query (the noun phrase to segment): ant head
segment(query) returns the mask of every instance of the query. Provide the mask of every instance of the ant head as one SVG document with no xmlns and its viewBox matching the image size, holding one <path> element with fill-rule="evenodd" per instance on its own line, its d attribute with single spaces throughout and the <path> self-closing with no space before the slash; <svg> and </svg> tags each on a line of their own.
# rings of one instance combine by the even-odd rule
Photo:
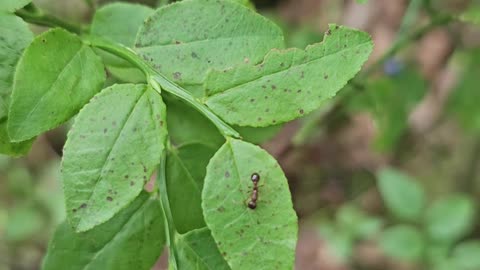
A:
<svg viewBox="0 0 480 270">
<path fill-rule="evenodd" d="M 249 201 L 248 203 L 248 207 L 253 210 L 254 209 L 256 208 L 256 203 L 252 201 Z"/>
<path fill-rule="evenodd" d="M 253 173 L 251 176 L 251 178 L 252 182 L 257 183 L 258 183 L 260 179 L 260 175 L 257 173 Z"/>
</svg>

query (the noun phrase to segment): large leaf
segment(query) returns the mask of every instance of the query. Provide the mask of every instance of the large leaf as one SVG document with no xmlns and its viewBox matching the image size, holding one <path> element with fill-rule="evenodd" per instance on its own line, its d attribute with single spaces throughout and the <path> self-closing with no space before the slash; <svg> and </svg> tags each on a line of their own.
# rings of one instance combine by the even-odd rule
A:
<svg viewBox="0 0 480 270">
<path fill-rule="evenodd" d="M 471 230 L 474 223 L 475 208 L 471 199 L 464 195 L 455 195 L 443 198 L 433 203 L 433 204 L 427 211 L 425 218 L 427 232 L 432 239 L 436 241 L 447 242 L 452 242 L 458 240 Z"/>
<path fill-rule="evenodd" d="M 31 2 L 33 1 L 31 0 L 2 0 L 2 1 L 0 4 L 0 11 L 14 12 L 15 11 L 22 8 Z"/>
<path fill-rule="evenodd" d="M 20 141 L 29 139 L 43 132 L 56 127 L 69 119 L 78 112 L 81 107 L 94 95 L 100 90 L 105 80 L 105 74 L 101 61 L 88 46 L 84 45 L 78 37 L 62 29 L 54 29 L 37 36 L 34 40 L 26 49 L 17 67 L 9 114 L 8 129 L 9 135 L 12 141 Z"/>
<path fill-rule="evenodd" d="M 44 270 L 84 269 L 89 270 L 103 269 L 128 270 L 132 269 L 141 270 L 151 269 L 161 252 L 165 243 L 164 222 L 161 208 L 158 199 L 150 199 L 148 194 L 144 193 L 110 221 L 88 232 L 77 233 L 66 223 L 61 224 L 57 229 L 50 243 L 43 265 Z"/>
<path fill-rule="evenodd" d="M 382 169 L 378 175 L 378 187 L 386 206 L 391 213 L 398 218 L 412 221 L 416 221 L 421 217 L 425 202 L 424 192 L 419 183 L 411 179 L 406 175 L 392 169 Z"/>
<path fill-rule="evenodd" d="M 229 139 L 214 156 L 208 165 L 202 196 L 202 206 L 206 224 L 211 231 L 221 253 L 233 270 L 240 269 L 292 269 L 297 237 L 297 218 L 292 206 L 287 180 L 277 162 L 267 152 L 256 146 L 239 140 Z M 259 196 L 256 209 L 250 209 L 247 205 L 251 197 L 253 186 L 250 176 L 255 172 L 260 175 L 259 190 Z"/>
<path fill-rule="evenodd" d="M 196 229 L 176 238 L 176 245 L 178 257 L 178 261 L 177 262 L 179 269 L 200 270 L 226 270 L 230 269 L 228 265 L 221 255 L 214 241 L 208 228 Z"/>
<path fill-rule="evenodd" d="M 166 173 L 168 197 L 177 231 L 183 233 L 196 229 L 201 228 L 205 226 L 201 206 L 201 195 L 204 179 L 206 172 L 206 165 L 217 149 L 200 143 L 183 144 L 177 148 L 173 147 L 169 152 L 167 160 L 167 168 Z"/>
<path fill-rule="evenodd" d="M 166 6 L 161 8 L 146 20 L 137 37 L 136 47 L 139 54 L 160 72 L 181 85 L 195 85 L 202 84 L 209 68 L 222 69 L 246 62 L 258 63 L 271 48 L 283 48 L 283 36 L 281 30 L 271 22 L 240 4 L 229 1 L 207 0 L 188 0 Z M 197 92 L 196 95 L 202 96 L 204 93 Z"/>
<path fill-rule="evenodd" d="M 244 65 L 230 70 L 211 73 L 206 82 L 206 88 L 210 96 L 206 101 L 207 105 L 216 113 L 229 123 L 244 126 L 267 126 L 289 121 L 302 116 L 318 108 L 326 100 L 334 96 L 359 70 L 368 57 L 373 47 L 371 39 L 367 33 L 331 24 L 323 42 L 309 47 L 305 50 L 296 49 L 280 50 L 272 50 L 266 57 L 263 63 L 259 65 Z"/>
<path fill-rule="evenodd" d="M 398 260 L 402 260 L 411 262 L 418 261 L 424 253 L 425 243 L 422 234 L 414 227 L 406 225 L 397 225 L 386 230 L 382 233 L 379 244 L 385 254 Z"/>
<path fill-rule="evenodd" d="M 0 120 L 7 116 L 8 112 L 8 107 L 13 83 L 13 79 L 15 71 L 15 67 L 24 49 L 33 39 L 33 34 L 29 29 L 27 24 L 19 18 L 13 15 L 7 14 L 0 14 L 0 25 L 3 25 L 0 29 L 0 55 Z"/>
<path fill-rule="evenodd" d="M 121 3 L 111 3 L 99 8 L 96 12 L 92 21 L 91 30 L 91 34 L 122 44 L 128 47 L 133 47 L 135 42 L 136 34 L 146 18 L 154 12 L 154 10 L 146 6 L 137 4 Z M 105 56 L 106 64 L 118 67 L 130 67 L 131 65 L 124 60 L 104 52 L 100 53 Z"/>
<path fill-rule="evenodd" d="M 123 84 L 109 87 L 93 98 L 91 102 L 81 110 L 68 136 L 64 151 L 64 155 L 62 168 L 68 220 L 76 231 L 85 231 L 111 218 L 134 199 L 139 194 L 159 163 L 165 140 L 167 134 L 165 122 L 165 106 L 159 94 L 152 89 L 144 85 Z"/>
</svg>

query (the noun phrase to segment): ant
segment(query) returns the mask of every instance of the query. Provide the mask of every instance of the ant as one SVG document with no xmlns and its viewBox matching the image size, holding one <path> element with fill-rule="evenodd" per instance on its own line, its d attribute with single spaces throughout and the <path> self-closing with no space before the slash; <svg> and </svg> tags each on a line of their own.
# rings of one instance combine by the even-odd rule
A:
<svg viewBox="0 0 480 270">
<path fill-rule="evenodd" d="M 255 209 L 257 205 L 258 195 L 258 183 L 260 180 L 260 175 L 257 173 L 253 173 L 251 176 L 251 180 L 253 183 L 253 189 L 250 201 L 248 203 L 248 207 L 253 210 L 254 209 Z"/>
</svg>

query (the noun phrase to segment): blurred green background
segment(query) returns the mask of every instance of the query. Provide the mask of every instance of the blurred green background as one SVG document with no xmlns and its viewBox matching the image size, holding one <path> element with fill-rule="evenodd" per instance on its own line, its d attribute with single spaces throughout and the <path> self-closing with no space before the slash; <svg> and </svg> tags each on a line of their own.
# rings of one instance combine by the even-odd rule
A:
<svg viewBox="0 0 480 270">
<path fill-rule="evenodd" d="M 292 123 L 262 133 L 250 131 L 253 140 L 262 142 L 262 146 L 278 159 L 287 175 L 300 222 L 299 240 L 297 250 L 296 269 L 307 270 L 391 269 L 476 270 L 480 269 L 479 183 L 480 173 L 480 26 L 454 22 L 418 32 L 432 20 L 445 14 L 455 15 L 472 8 L 480 8 L 480 2 L 465 0 L 365 0 L 361 1 L 345 0 L 253 0 L 257 10 L 283 28 L 288 46 L 303 48 L 308 44 L 320 42 L 329 23 L 342 24 L 369 32 L 374 39 L 375 49 L 367 65 L 357 79 L 320 110 Z M 28 156 L 16 159 L 0 155 L 0 269 L 39 269 L 49 239 L 56 225 L 65 219 L 59 165 L 68 124 L 38 138 Z M 96 8 L 113 1 L 78 0 L 38 0 L 33 3 L 50 13 L 66 20 L 88 24 Z M 109 71 L 109 84 L 128 80 L 136 74 Z M 169 1 L 142 0 L 137 2 L 155 7 Z M 390 49 L 400 43 L 402 48 L 389 55 Z M 165 261 L 160 261 L 154 269 L 165 269 Z M 46 28 L 31 26 L 37 34 Z"/>
</svg>

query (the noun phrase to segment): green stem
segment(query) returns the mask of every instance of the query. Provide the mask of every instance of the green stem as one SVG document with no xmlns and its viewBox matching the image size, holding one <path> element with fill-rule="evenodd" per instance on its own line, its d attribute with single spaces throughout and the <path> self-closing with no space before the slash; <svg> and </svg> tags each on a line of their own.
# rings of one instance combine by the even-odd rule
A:
<svg viewBox="0 0 480 270">
<path fill-rule="evenodd" d="M 178 269 L 177 260 L 177 256 L 176 252 L 175 243 L 176 230 L 175 225 L 168 198 L 166 178 L 166 170 L 167 150 L 164 150 L 162 153 L 158 172 L 157 181 L 159 187 L 160 197 L 160 202 L 162 207 L 165 220 L 165 230 L 167 242 L 169 249 L 169 264 L 176 270 Z"/>
<path fill-rule="evenodd" d="M 50 15 L 45 14 L 37 8 L 32 3 L 25 8 L 17 11 L 16 10 L 15 14 L 20 17 L 24 19 L 26 22 L 42 26 L 51 27 L 60 27 L 77 34 L 81 34 L 85 32 L 85 28 L 79 25 L 64 21 L 60 19 Z"/>
</svg>

